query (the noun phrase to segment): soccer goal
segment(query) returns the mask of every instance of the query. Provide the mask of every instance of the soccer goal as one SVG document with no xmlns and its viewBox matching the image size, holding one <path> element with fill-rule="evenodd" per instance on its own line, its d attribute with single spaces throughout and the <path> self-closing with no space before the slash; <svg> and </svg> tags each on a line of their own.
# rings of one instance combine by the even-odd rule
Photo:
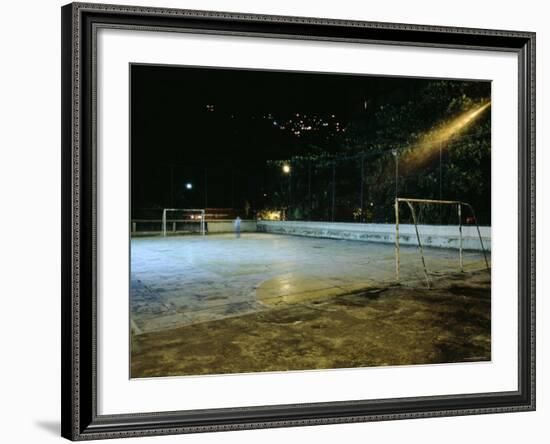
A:
<svg viewBox="0 0 550 444">
<path fill-rule="evenodd" d="M 447 207 L 451 212 L 455 211 L 458 235 L 458 266 L 461 272 L 464 272 L 463 250 L 463 232 L 462 213 L 463 207 L 467 208 L 471 214 L 471 218 L 476 227 L 481 249 L 482 250 L 487 270 L 490 269 L 489 262 L 474 209 L 469 203 L 460 201 L 406 198 L 395 198 L 395 252 L 396 280 L 399 281 L 400 273 L 400 204 L 406 204 L 410 211 L 416 234 L 417 244 L 421 257 L 424 274 L 428 288 L 430 288 L 430 281 L 424 252 L 424 248 L 419 231 L 419 215 L 416 210 L 415 206 L 422 206 L 429 205 L 443 207 Z"/>
<path fill-rule="evenodd" d="M 163 210 L 162 217 L 162 234 L 164 237 L 170 234 L 195 234 L 206 235 L 205 216 L 205 209 L 177 209 L 167 208 Z"/>
</svg>

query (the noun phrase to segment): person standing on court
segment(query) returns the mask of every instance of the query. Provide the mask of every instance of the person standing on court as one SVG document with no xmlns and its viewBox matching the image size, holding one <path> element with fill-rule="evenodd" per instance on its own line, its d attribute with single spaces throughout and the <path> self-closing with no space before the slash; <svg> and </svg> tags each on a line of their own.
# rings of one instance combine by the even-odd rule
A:
<svg viewBox="0 0 550 444">
<path fill-rule="evenodd" d="M 238 215 L 234 222 L 235 232 L 237 238 L 240 238 L 241 223 L 241 219 Z"/>
</svg>

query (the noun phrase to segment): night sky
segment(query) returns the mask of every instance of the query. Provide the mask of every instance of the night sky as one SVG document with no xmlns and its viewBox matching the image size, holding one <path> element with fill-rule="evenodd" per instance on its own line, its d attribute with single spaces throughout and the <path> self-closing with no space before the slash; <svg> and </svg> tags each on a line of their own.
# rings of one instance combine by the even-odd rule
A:
<svg viewBox="0 0 550 444">
<path fill-rule="evenodd" d="M 259 206 L 269 178 L 265 171 L 266 161 L 289 158 L 296 155 L 306 155 L 310 146 L 320 144 L 327 153 L 338 151 L 331 142 L 346 126 L 349 121 L 365 116 L 380 104 L 399 100 L 407 95 L 407 91 L 420 87 L 427 80 L 352 75 L 228 69 L 197 68 L 147 65 L 131 65 L 131 119 L 132 203 L 134 214 L 137 209 L 173 207 L 182 208 L 242 207 L 245 200 Z M 188 183 L 192 184 L 192 190 L 185 188 Z"/>
</svg>

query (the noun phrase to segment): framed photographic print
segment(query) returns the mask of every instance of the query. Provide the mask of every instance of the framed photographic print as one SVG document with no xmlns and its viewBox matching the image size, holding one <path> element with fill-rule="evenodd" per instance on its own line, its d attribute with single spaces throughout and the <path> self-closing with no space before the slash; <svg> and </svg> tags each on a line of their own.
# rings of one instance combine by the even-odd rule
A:
<svg viewBox="0 0 550 444">
<path fill-rule="evenodd" d="M 62 7 L 62 436 L 75 440 L 522 411 L 535 409 L 535 34 L 527 32 L 490 30 L 75 3 Z"/>
</svg>

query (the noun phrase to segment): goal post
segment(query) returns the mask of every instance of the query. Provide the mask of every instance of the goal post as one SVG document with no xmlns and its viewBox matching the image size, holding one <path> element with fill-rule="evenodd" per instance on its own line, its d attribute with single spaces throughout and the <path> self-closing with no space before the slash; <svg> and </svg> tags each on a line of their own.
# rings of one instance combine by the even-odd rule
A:
<svg viewBox="0 0 550 444">
<path fill-rule="evenodd" d="M 166 237 L 169 232 L 175 233 L 189 231 L 195 232 L 195 228 L 203 237 L 206 233 L 205 218 L 205 209 L 190 209 L 164 208 L 162 214 L 162 236 Z M 178 230 L 178 224 L 182 225 L 185 227 L 192 227 L 192 230 Z M 172 223 L 171 230 L 168 226 L 168 222 Z M 176 215 L 174 216 L 170 218 L 170 215 Z"/>
<path fill-rule="evenodd" d="M 395 212 L 395 265 L 396 281 L 400 280 L 400 243 L 399 239 L 400 209 L 400 203 L 406 203 L 411 213 L 418 245 L 421 257 L 424 274 L 428 288 L 430 288 L 430 282 L 424 253 L 424 249 L 418 228 L 418 220 L 414 204 L 428 204 L 456 206 L 459 238 L 459 268 L 462 273 L 464 269 L 463 258 L 463 241 L 462 218 L 462 207 L 466 207 L 470 212 L 476 227 L 478 236 L 485 261 L 486 269 L 490 269 L 486 251 L 483 242 L 480 229 L 474 209 L 469 203 L 461 201 L 408 198 L 397 197 L 394 204 Z"/>
</svg>

